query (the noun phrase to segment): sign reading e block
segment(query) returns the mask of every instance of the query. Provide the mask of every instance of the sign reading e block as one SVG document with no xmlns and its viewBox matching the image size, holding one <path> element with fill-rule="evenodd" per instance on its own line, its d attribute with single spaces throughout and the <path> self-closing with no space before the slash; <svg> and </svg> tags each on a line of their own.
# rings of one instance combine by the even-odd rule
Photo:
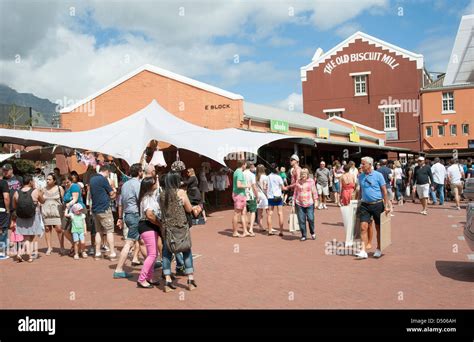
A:
<svg viewBox="0 0 474 342">
<path fill-rule="evenodd" d="M 288 132 L 289 130 L 289 123 L 285 121 L 279 120 L 271 120 L 271 131 L 282 132 Z"/>
</svg>

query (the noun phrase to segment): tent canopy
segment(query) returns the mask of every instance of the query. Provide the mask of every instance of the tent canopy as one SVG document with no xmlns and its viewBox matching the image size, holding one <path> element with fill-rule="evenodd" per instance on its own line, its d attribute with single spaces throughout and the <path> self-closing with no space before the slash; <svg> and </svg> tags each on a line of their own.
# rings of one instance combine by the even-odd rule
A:
<svg viewBox="0 0 474 342">
<path fill-rule="evenodd" d="M 257 153 L 258 148 L 274 141 L 295 137 L 281 134 L 250 132 L 233 128 L 218 130 L 210 130 L 190 123 L 181 119 L 170 113 L 153 100 L 147 107 L 125 118 L 105 126 L 90 130 L 77 132 L 46 132 L 0 129 L 0 142 L 19 144 L 25 146 L 51 144 L 104 153 L 114 157 L 123 159 L 130 165 L 139 161 L 145 147 L 153 139 L 171 144 L 178 148 L 185 149 L 205 156 L 225 166 L 224 159 L 228 154 L 242 152 Z"/>
</svg>

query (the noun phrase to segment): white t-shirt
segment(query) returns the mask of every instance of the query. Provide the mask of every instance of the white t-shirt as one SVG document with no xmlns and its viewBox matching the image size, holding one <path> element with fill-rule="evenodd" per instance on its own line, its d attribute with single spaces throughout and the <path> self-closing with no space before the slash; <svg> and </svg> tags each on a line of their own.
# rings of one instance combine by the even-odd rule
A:
<svg viewBox="0 0 474 342">
<path fill-rule="evenodd" d="M 264 192 L 265 186 L 266 183 L 268 187 L 268 176 L 264 174 L 263 173 L 260 177 L 260 181 L 259 179 L 257 188 L 259 193 L 259 198 L 261 199 L 267 196 L 266 195 Z"/>
<path fill-rule="evenodd" d="M 395 181 L 398 180 L 402 180 L 403 176 L 403 170 L 400 168 L 395 168 L 394 171 Z"/>
<path fill-rule="evenodd" d="M 152 193 L 154 194 L 144 196 L 141 202 L 140 207 L 140 218 L 142 219 L 146 219 L 146 214 L 145 214 L 147 210 L 152 210 L 157 217 L 161 219 L 161 212 L 159 204 L 157 199 L 157 193 Z"/>
<path fill-rule="evenodd" d="M 461 171 L 461 166 L 458 164 L 454 164 L 449 167 L 448 166 L 447 172 L 450 179 L 451 184 L 457 184 L 461 182 L 461 176 L 462 178 Z"/>
<path fill-rule="evenodd" d="M 243 173 L 246 183 L 246 184 L 252 186 L 250 185 L 256 184 L 256 176 L 248 169 L 246 169 Z M 246 190 L 246 194 L 247 200 L 253 200 L 255 197 L 254 192 L 252 188 L 247 188 Z"/>
<path fill-rule="evenodd" d="M 268 177 L 268 182 L 269 182 L 267 194 L 270 199 L 274 198 L 275 197 L 280 197 L 282 196 L 282 192 L 281 188 L 284 184 L 282 178 L 277 174 L 271 173 Z"/>
<path fill-rule="evenodd" d="M 434 182 L 438 184 L 444 185 L 446 176 L 446 170 L 445 166 L 440 163 L 435 163 L 431 168 Z"/>
</svg>

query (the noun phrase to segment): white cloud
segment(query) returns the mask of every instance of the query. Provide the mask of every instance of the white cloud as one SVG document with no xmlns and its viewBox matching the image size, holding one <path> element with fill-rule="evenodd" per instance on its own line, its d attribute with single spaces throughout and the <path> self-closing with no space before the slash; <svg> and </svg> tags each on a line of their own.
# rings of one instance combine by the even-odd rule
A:
<svg viewBox="0 0 474 342">
<path fill-rule="evenodd" d="M 446 72 L 447 65 L 450 57 L 454 42 L 455 37 L 451 36 L 434 36 L 436 37 L 431 37 L 423 41 L 415 50 L 424 55 L 424 59 L 426 67 L 429 72 Z"/>
<path fill-rule="evenodd" d="M 348 37 L 356 32 L 361 30 L 361 26 L 357 23 L 352 22 L 343 25 L 337 28 L 336 31 L 335 31 L 338 36 L 344 39 L 348 38 Z"/>
<path fill-rule="evenodd" d="M 313 25 L 319 29 L 329 29 L 353 18 L 368 9 L 386 7 L 386 0 L 364 0 L 352 3 L 348 6 L 347 1 L 273 1 L 243 2 L 234 0 L 222 2 L 208 1 L 153 1 L 114 2 L 93 0 L 70 3 L 57 0 L 44 2 L 1 0 L 0 32 L 2 36 L 0 60 L 1 81 L 22 92 L 31 92 L 38 96 L 61 100 L 65 96 L 75 99 L 80 99 L 91 94 L 143 64 L 149 63 L 191 77 L 217 80 L 217 86 L 226 87 L 245 82 L 284 82 L 290 80 L 298 70 L 287 70 L 276 67 L 271 61 L 252 60 L 261 42 L 267 40 L 271 46 L 286 46 L 296 43 L 291 37 L 280 37 L 277 30 L 282 24 Z M 115 31 L 119 37 L 112 43 L 106 44 L 98 43 L 94 35 L 105 30 Z M 219 37 L 226 41 L 236 37 L 248 42 L 244 44 L 216 42 Z M 21 54 L 21 63 L 15 63 L 13 59 L 16 54 Z M 233 64 L 235 54 L 239 55 L 240 64 Z"/>
<path fill-rule="evenodd" d="M 301 112 L 303 111 L 303 103 L 302 94 L 294 93 L 290 93 L 288 97 L 284 99 L 273 104 L 275 106 L 283 109 L 292 111 Z"/>
</svg>

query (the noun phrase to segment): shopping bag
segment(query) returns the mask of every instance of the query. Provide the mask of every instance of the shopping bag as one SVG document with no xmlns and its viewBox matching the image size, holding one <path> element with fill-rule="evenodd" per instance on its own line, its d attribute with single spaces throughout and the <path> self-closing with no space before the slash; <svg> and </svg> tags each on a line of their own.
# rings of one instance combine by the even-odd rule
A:
<svg viewBox="0 0 474 342">
<path fill-rule="evenodd" d="M 345 246 L 352 246 L 356 235 L 357 213 L 358 207 L 360 202 L 356 200 L 351 200 L 349 205 L 340 207 L 343 220 L 345 231 Z"/>
<path fill-rule="evenodd" d="M 380 245 L 380 250 L 382 251 L 388 247 L 391 243 L 391 215 L 384 212 L 384 213 L 381 214 L 380 239 L 381 247 Z"/>
<path fill-rule="evenodd" d="M 296 208 L 292 207 L 292 210 L 289 216 L 288 222 L 289 226 L 289 231 L 292 233 L 299 231 L 299 227 L 297 214 L 295 213 L 295 209 Z"/>
<path fill-rule="evenodd" d="M 411 192 L 410 185 L 407 185 L 406 188 L 405 194 L 407 198 L 411 197 Z"/>
</svg>

